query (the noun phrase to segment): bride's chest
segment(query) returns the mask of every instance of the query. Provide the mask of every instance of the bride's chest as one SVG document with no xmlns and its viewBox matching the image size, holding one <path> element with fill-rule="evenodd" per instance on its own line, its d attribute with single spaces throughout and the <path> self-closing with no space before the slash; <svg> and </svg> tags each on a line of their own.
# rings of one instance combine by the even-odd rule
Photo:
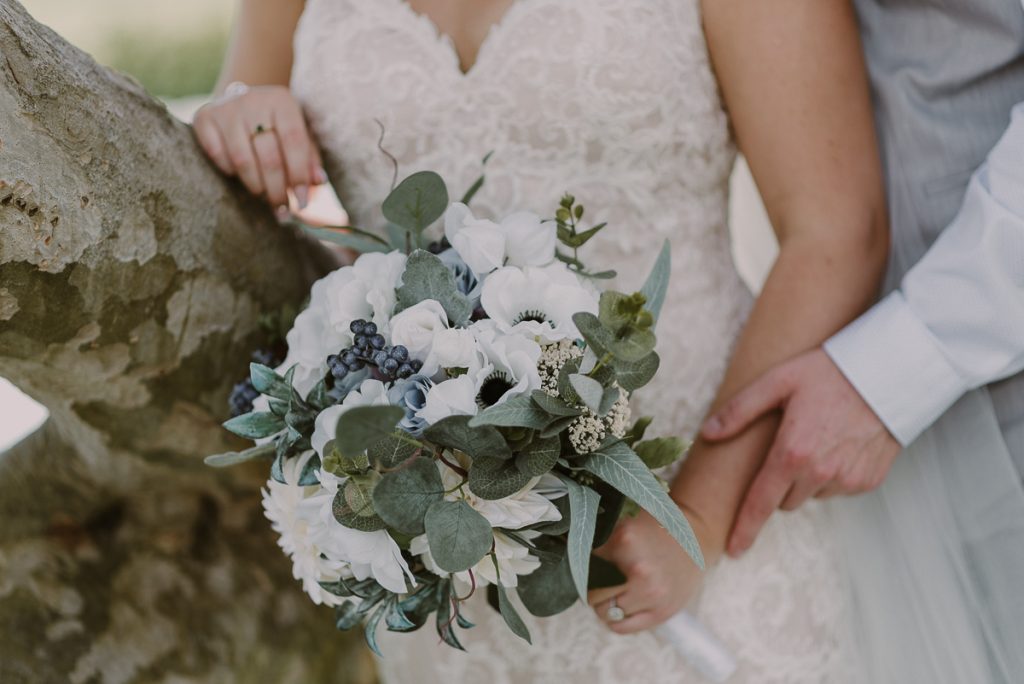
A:
<svg viewBox="0 0 1024 684">
<path fill-rule="evenodd" d="M 343 138 L 357 132 L 360 139 L 376 128 L 376 119 L 387 127 L 392 152 L 408 155 L 445 137 L 486 134 L 527 144 L 539 150 L 560 145 L 568 134 L 578 141 L 612 138 L 646 147 L 657 137 L 675 139 L 688 128 L 679 124 L 721 110 L 700 24 L 698 0 L 515 0 L 483 40 L 470 72 L 463 74 L 455 47 L 426 16 L 418 14 L 403 0 L 310 0 L 296 35 L 293 86 L 325 145 L 344 144 Z"/>
</svg>

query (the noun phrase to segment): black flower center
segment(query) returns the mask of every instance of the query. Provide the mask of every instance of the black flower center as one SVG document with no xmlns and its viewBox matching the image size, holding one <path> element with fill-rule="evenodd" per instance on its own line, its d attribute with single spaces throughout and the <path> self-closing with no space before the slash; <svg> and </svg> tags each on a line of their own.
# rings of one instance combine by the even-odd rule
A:
<svg viewBox="0 0 1024 684">
<path fill-rule="evenodd" d="M 487 377 L 481 386 L 476 398 L 476 402 L 481 409 L 487 408 L 494 405 L 510 390 L 515 386 L 511 377 L 506 373 L 502 371 L 495 371 Z"/>
<path fill-rule="evenodd" d="M 526 321 L 538 322 L 539 323 L 549 322 L 548 318 L 545 312 L 535 309 L 522 311 L 513 321 L 513 325 Z"/>
</svg>

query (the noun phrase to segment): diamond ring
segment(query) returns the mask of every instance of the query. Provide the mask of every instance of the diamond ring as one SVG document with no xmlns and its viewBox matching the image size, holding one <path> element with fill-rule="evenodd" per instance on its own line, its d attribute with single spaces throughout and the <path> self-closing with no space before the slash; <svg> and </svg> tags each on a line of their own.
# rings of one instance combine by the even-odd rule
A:
<svg viewBox="0 0 1024 684">
<path fill-rule="evenodd" d="M 271 126 L 265 126 L 262 124 L 257 124 L 251 136 L 254 138 L 259 135 L 264 133 L 271 132 L 275 129 Z"/>
<path fill-rule="evenodd" d="M 606 618 L 611 622 L 619 622 L 625 619 L 626 617 L 625 611 L 618 605 L 616 599 L 612 598 L 610 602 L 610 605 L 606 613 Z"/>
</svg>

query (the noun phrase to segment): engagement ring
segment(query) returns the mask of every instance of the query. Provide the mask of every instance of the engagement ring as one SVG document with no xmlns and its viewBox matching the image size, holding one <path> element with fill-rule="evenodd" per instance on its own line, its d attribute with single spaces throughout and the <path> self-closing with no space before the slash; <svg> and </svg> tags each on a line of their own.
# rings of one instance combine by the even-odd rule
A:
<svg viewBox="0 0 1024 684">
<path fill-rule="evenodd" d="M 626 617 L 625 611 L 618 605 L 615 598 L 611 598 L 610 605 L 606 613 L 607 619 L 611 622 L 619 622 L 625 619 Z"/>
<path fill-rule="evenodd" d="M 253 138 L 263 133 L 272 132 L 274 127 L 270 126 L 265 126 L 262 124 L 257 124 L 252 134 Z"/>
</svg>

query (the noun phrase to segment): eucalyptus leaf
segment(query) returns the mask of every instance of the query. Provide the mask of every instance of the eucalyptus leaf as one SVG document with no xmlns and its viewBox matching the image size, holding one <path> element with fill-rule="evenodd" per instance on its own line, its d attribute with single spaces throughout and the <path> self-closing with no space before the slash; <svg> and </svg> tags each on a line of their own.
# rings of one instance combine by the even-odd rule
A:
<svg viewBox="0 0 1024 684">
<path fill-rule="evenodd" d="M 422 171 L 411 175 L 402 181 L 388 196 L 382 204 L 382 211 L 385 218 L 391 222 L 419 234 L 444 214 L 449 202 L 449 195 L 443 179 L 436 173 L 429 171 Z"/>
<path fill-rule="evenodd" d="M 504 459 L 512 458 L 512 452 L 501 433 L 492 425 L 483 425 L 476 427 L 470 427 L 471 416 L 461 415 L 453 415 L 436 422 L 425 430 L 424 437 L 430 441 L 439 445 L 459 450 L 475 458 L 481 456 Z"/>
<path fill-rule="evenodd" d="M 489 425 L 508 427 L 524 427 L 534 429 L 541 429 L 547 426 L 554 418 L 534 402 L 529 394 L 521 394 L 512 397 L 501 403 L 490 407 L 473 417 L 469 422 L 469 426 L 473 428 Z"/>
<path fill-rule="evenodd" d="M 621 394 L 620 390 L 615 387 L 607 387 L 609 388 L 604 388 L 599 407 L 598 415 L 603 416 L 607 414 L 615 403 L 619 398 Z"/>
<path fill-rule="evenodd" d="M 595 354 L 599 357 L 603 356 L 610 351 L 615 341 L 614 333 L 601 323 L 597 316 L 589 312 L 579 312 L 573 315 L 572 319 L 589 347 L 593 349 Z"/>
<path fill-rule="evenodd" d="M 403 283 L 397 290 L 397 298 L 396 313 L 428 299 L 436 300 L 445 311 L 452 325 L 460 325 L 467 322 L 472 312 L 472 306 L 467 297 L 458 290 L 452 273 L 437 256 L 423 250 L 416 250 L 409 256 L 402 278 Z"/>
<path fill-rule="evenodd" d="M 472 493 L 482 499 L 489 500 L 498 500 L 512 495 L 518 492 L 529 483 L 532 477 L 519 469 L 514 461 L 486 458 L 477 458 L 470 467 L 468 486 Z"/>
<path fill-rule="evenodd" d="M 669 240 L 665 240 L 653 267 L 641 291 L 646 297 L 646 308 L 652 315 L 656 324 L 666 296 L 671 270 L 671 252 Z"/>
<path fill-rule="evenodd" d="M 631 324 L 636 316 L 636 311 L 623 311 L 623 305 L 629 303 L 631 298 L 623 293 L 611 290 L 600 293 L 598 319 L 604 326 L 613 331 L 617 331 Z"/>
<path fill-rule="evenodd" d="M 250 379 L 254 388 L 261 393 L 273 397 L 284 400 L 289 399 L 291 392 L 291 385 L 285 382 L 284 378 L 279 375 L 272 369 L 264 365 L 256 363 L 250 363 Z"/>
<path fill-rule="evenodd" d="M 568 487 L 568 497 L 570 505 L 570 527 L 567 540 L 567 556 L 572 577 L 581 600 L 587 602 L 590 560 L 593 544 L 600 501 L 600 497 L 596 491 L 581 484 L 569 477 L 563 475 L 562 480 Z"/>
<path fill-rule="evenodd" d="M 405 411 L 400 406 L 360 406 L 349 409 L 339 417 L 336 429 L 335 445 L 343 456 L 353 457 L 364 452 L 378 441 L 393 434 L 397 424 L 405 415 Z"/>
<path fill-rule="evenodd" d="M 616 373 L 618 383 L 626 390 L 631 392 L 641 388 L 649 383 L 657 373 L 660 365 L 660 358 L 654 351 L 637 361 L 625 361 L 617 359 L 612 363 Z"/>
<path fill-rule="evenodd" d="M 635 421 L 633 425 L 623 438 L 623 440 L 627 445 L 632 446 L 637 442 L 643 439 L 647 429 L 653 421 L 653 418 L 648 416 L 642 416 Z"/>
<path fill-rule="evenodd" d="M 653 352 L 656 344 L 656 337 L 650 329 L 634 329 L 629 330 L 624 336 L 615 340 L 611 345 L 610 350 L 616 358 L 628 362 L 635 362 L 639 361 Z"/>
<path fill-rule="evenodd" d="M 320 228 L 301 224 L 300 229 L 306 234 L 316 239 L 338 245 L 361 253 L 384 252 L 390 251 L 390 246 L 382 240 L 371 239 L 359 234 L 342 229 Z"/>
<path fill-rule="evenodd" d="M 543 536 L 536 540 L 537 546 L 545 552 L 539 555 L 541 566 L 529 574 L 518 578 L 517 592 L 526 609 L 536 617 L 549 617 L 565 611 L 578 600 L 578 593 L 569 566 L 565 545 L 551 537 Z"/>
<path fill-rule="evenodd" d="M 346 601 L 335 608 L 335 624 L 337 629 L 343 631 L 347 631 L 358 625 L 362 617 L 358 609 L 358 604 L 352 601 Z"/>
<path fill-rule="evenodd" d="M 498 599 L 499 611 L 506 624 L 512 632 L 532 645 L 532 640 L 528 628 L 516 610 L 510 599 L 504 586 L 497 584 L 496 588 Z"/>
<path fill-rule="evenodd" d="M 634 445 L 634 450 L 646 466 L 652 470 L 668 466 L 677 461 L 684 453 L 687 447 L 686 443 L 678 437 L 662 437 L 640 442 Z"/>
<path fill-rule="evenodd" d="M 239 436 L 250 439 L 261 439 L 275 434 L 286 427 L 285 421 L 280 417 L 269 412 L 251 412 L 233 418 L 223 423 L 224 428 Z"/>
<path fill-rule="evenodd" d="M 467 570 L 475 565 L 489 552 L 493 544 L 493 535 L 490 523 L 464 500 L 454 501 L 440 500 L 431 504 L 426 513 L 424 520 L 428 542 L 431 554 L 438 567 L 448 572 L 459 572 Z"/>
<path fill-rule="evenodd" d="M 529 477 L 538 477 L 547 473 L 553 468 L 561 454 L 561 440 L 557 437 L 534 439 L 529 448 L 516 456 L 515 465 L 520 472 Z"/>
<path fill-rule="evenodd" d="M 368 459 L 376 465 L 385 469 L 396 468 L 413 456 L 420 448 L 397 434 L 391 434 L 370 446 L 367 452 Z"/>
<path fill-rule="evenodd" d="M 582 412 L 577 408 L 567 404 L 559 397 L 553 396 L 542 390 L 534 390 L 531 394 L 532 401 L 547 413 L 553 416 L 575 417 L 581 415 Z"/>
<path fill-rule="evenodd" d="M 391 606 L 387 603 L 382 603 L 373 613 L 364 626 L 364 636 L 367 644 L 378 657 L 383 657 L 377 641 L 377 629 L 382 619 L 389 610 Z"/>
<path fill-rule="evenodd" d="M 679 508 L 663 489 L 655 477 L 635 452 L 623 442 L 614 442 L 589 455 L 582 463 L 585 469 L 633 500 L 656 519 L 676 540 L 700 568 L 704 569 L 704 561 L 699 544 L 691 527 Z"/>
<path fill-rule="evenodd" d="M 372 492 L 367 490 L 365 486 L 350 478 L 336 494 L 332 503 L 332 512 L 335 519 L 341 524 L 352 529 L 367 532 L 377 531 L 386 528 L 386 523 L 375 513 L 372 502 Z"/>
<path fill-rule="evenodd" d="M 300 473 L 298 481 L 298 486 L 311 486 L 320 484 L 318 475 L 321 465 L 321 461 L 319 455 L 313 454 L 306 462 Z"/>
<path fill-rule="evenodd" d="M 444 485 L 434 461 L 427 458 L 419 457 L 403 468 L 384 475 L 374 489 L 372 497 L 374 509 L 388 525 L 408 534 L 422 534 L 424 530 L 424 517 L 432 504 L 442 499 L 444 494 Z"/>
<path fill-rule="evenodd" d="M 582 403 L 595 413 L 600 413 L 601 404 L 604 393 L 604 388 L 597 380 L 581 374 L 573 374 L 569 376 L 569 381 L 576 393 Z"/>
<path fill-rule="evenodd" d="M 239 452 L 229 452 L 207 456 L 204 460 L 205 464 L 210 466 L 219 468 L 231 466 L 259 458 L 269 458 L 274 455 L 276 448 L 273 443 L 261 444 Z"/>
<path fill-rule="evenodd" d="M 537 433 L 540 437 L 544 438 L 553 437 L 559 435 L 563 432 L 568 429 L 571 424 L 575 421 L 578 416 L 568 416 L 566 417 L 557 419 L 542 430 Z"/>
</svg>

